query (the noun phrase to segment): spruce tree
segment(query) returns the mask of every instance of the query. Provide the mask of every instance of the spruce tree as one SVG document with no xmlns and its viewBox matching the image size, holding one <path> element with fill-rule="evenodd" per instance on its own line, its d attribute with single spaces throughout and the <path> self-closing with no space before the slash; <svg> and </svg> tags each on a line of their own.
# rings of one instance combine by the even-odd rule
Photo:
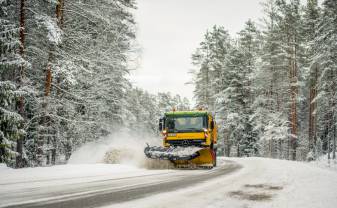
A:
<svg viewBox="0 0 337 208">
<path fill-rule="evenodd" d="M 337 97 L 336 93 L 337 61 L 337 30 L 336 26 L 337 16 L 337 2 L 333 0 L 325 0 L 323 3 L 323 7 L 321 20 L 319 24 L 318 34 L 315 40 L 316 59 L 318 63 L 320 63 L 319 67 L 321 70 L 321 75 L 318 82 L 317 108 L 318 114 L 317 118 L 318 126 L 318 135 L 321 139 L 323 143 L 323 150 L 330 156 L 331 150 L 334 154 L 336 146 L 335 142 L 336 114 L 336 101 Z M 331 149 L 333 146 L 333 151 Z"/>
</svg>

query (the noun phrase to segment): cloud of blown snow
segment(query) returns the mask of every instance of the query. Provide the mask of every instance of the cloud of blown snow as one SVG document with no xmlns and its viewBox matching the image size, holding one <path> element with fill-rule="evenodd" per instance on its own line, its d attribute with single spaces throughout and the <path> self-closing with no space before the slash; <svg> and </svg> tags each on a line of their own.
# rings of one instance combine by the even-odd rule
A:
<svg viewBox="0 0 337 208">
<path fill-rule="evenodd" d="M 115 133 L 102 138 L 97 141 L 88 143 L 84 145 L 74 152 L 69 159 L 68 164 L 84 164 L 101 163 L 124 164 L 134 165 L 139 167 L 144 165 L 146 159 L 143 151 L 147 143 L 154 145 L 160 145 L 161 141 L 160 137 L 131 135 L 130 133 L 122 132 L 118 132 L 120 133 Z"/>
</svg>

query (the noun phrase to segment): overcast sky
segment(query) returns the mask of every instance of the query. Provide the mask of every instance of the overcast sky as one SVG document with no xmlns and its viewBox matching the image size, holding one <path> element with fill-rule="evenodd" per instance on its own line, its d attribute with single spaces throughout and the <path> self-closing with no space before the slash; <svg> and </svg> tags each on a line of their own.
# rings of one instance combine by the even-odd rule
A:
<svg viewBox="0 0 337 208">
<path fill-rule="evenodd" d="M 250 18 L 256 20 L 262 17 L 261 7 L 259 3 L 262 0 L 137 0 L 138 4 L 138 8 L 135 14 L 137 25 L 137 41 L 141 48 L 142 52 L 141 58 L 138 69 L 131 74 L 131 80 L 135 85 L 152 93 L 163 92 L 169 91 L 174 94 L 179 94 L 190 99 L 193 97 L 193 86 L 185 84 L 191 80 L 191 76 L 188 72 L 194 67 L 191 64 L 191 55 L 202 40 L 206 30 L 216 24 L 224 26 L 230 34 L 234 35 L 243 28 L 244 23 Z"/>
</svg>

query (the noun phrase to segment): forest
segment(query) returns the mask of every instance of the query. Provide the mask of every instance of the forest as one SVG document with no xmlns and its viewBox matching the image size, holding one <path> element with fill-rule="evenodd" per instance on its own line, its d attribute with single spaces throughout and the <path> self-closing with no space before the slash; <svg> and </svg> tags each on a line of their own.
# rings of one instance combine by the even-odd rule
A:
<svg viewBox="0 0 337 208">
<path fill-rule="evenodd" d="M 116 130 L 124 127 L 131 132 L 146 130 L 150 134 L 157 134 L 157 120 L 163 112 L 171 110 L 171 106 L 176 106 L 180 109 L 188 109 L 190 105 L 188 99 L 168 93 L 161 93 L 153 95 L 132 85 L 126 76 L 132 69 L 128 64 L 136 53 L 135 38 L 135 23 L 132 11 L 136 9 L 136 2 L 131 0 L 98 1 L 32 0 L 22 0 L 16 1 L 2 0 L 0 12 L 0 153 L 0 162 L 16 168 L 42 166 L 64 163 L 68 160 L 72 152 L 85 143 L 96 140 Z"/>
<path fill-rule="evenodd" d="M 336 139 L 337 109 L 336 105 L 337 97 L 336 91 L 337 73 L 337 0 L 324 0 L 321 6 L 317 0 L 309 0 L 303 5 L 300 0 L 270 0 L 261 2 L 264 14 L 262 21 L 257 23 L 248 19 L 241 31 L 235 37 L 231 37 L 223 26 L 215 26 L 207 31 L 202 42 L 192 55 L 195 90 L 194 92 L 197 105 L 206 107 L 216 114 L 221 131 L 220 136 L 223 142 L 222 151 L 226 156 L 259 156 L 295 160 L 314 160 L 327 153 L 329 158 L 336 159 Z"/>
<path fill-rule="evenodd" d="M 304 5 L 298 0 L 267 0 L 262 3 L 264 18 L 259 22 L 248 20 L 236 36 L 231 36 L 224 26 L 215 25 L 207 30 L 203 40 L 192 55 L 194 95 L 196 103 L 192 108 L 190 100 L 180 97 L 179 92 L 152 94 L 133 85 L 127 76 L 134 69 L 130 64 L 138 53 L 136 38 L 136 23 L 133 12 L 138 7 L 135 0 L 68 1 L 64 0 L 0 0 L 0 162 L 16 168 L 56 165 L 66 163 L 72 152 L 84 144 L 98 139 L 122 128 L 134 133 L 158 135 L 157 124 L 160 116 L 174 107 L 180 110 L 187 110 L 202 107 L 214 113 L 219 127 L 219 154 L 240 157 L 258 156 L 294 160 L 314 160 L 325 154 L 332 158 L 336 157 L 337 96 L 336 92 L 337 72 L 337 0 L 324 0 L 321 5 L 317 0 L 307 0 Z"/>
</svg>

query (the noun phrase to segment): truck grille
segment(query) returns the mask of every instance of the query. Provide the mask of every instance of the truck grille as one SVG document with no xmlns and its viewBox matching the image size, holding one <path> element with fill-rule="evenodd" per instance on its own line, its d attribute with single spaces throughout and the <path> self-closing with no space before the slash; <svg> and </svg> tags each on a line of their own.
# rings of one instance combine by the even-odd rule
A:
<svg viewBox="0 0 337 208">
<path fill-rule="evenodd" d="M 199 146 L 203 145 L 200 143 L 206 142 L 206 139 L 185 139 L 183 140 L 167 140 L 167 143 L 173 146 Z"/>
</svg>

